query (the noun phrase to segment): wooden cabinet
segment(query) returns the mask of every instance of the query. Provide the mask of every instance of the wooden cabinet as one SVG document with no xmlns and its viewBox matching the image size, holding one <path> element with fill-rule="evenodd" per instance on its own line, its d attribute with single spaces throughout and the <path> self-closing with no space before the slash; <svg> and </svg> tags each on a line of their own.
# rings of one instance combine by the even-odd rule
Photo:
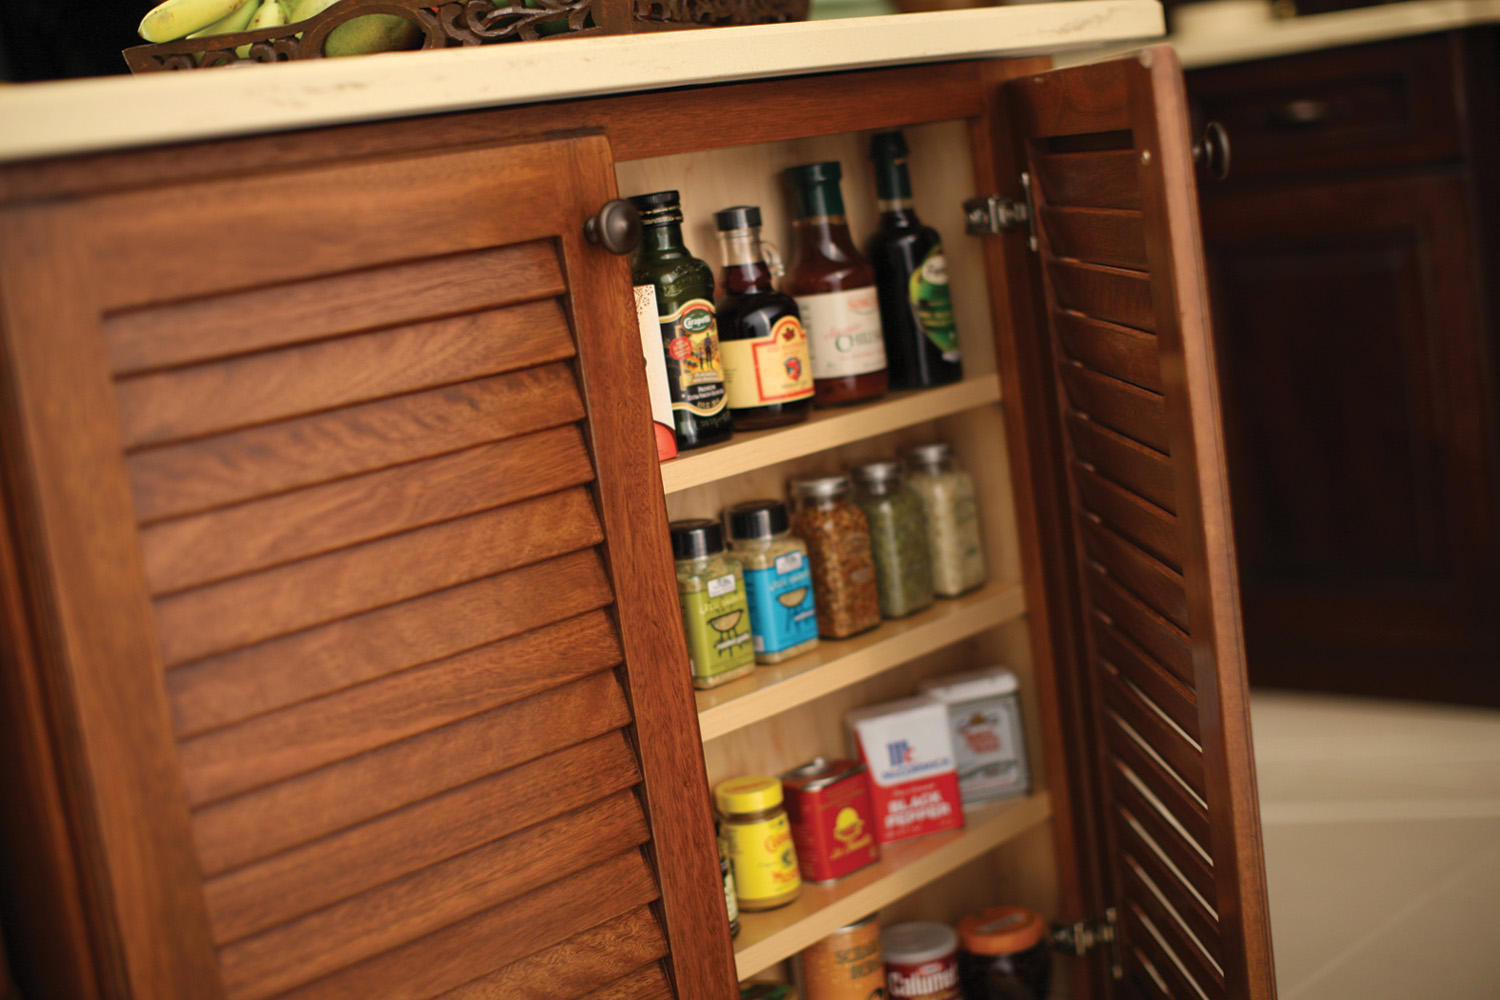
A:
<svg viewBox="0 0 1500 1000">
<path fill-rule="evenodd" d="M 1482 29 L 1196 72 L 1188 84 L 1198 115 L 1225 123 L 1234 150 L 1232 179 L 1203 189 L 1204 228 L 1213 289 L 1251 677 L 1264 684 L 1500 704 L 1500 630 L 1493 612 L 1500 594 L 1500 413 L 1497 406 L 1493 187 L 1494 32 Z"/>
<path fill-rule="evenodd" d="M 1180 72 L 1168 49 L 1042 76 L 1040 61 L 976 61 L 578 101 L 25 165 L 0 172 L 5 488 L 6 742 L 24 766 L 6 787 L 5 845 L 42 896 L 6 880 L 5 926 L 27 928 L 16 977 L 29 998 L 509 997 L 730 999 L 735 984 L 870 911 L 947 919 L 996 900 L 1028 902 L 1069 923 L 1116 909 L 1118 944 L 1072 969 L 1074 995 L 1272 997 L 1272 975 L 1233 573 Z M 947 234 L 967 378 L 733 441 L 656 466 L 625 261 L 584 242 L 583 221 L 618 192 L 682 189 L 692 248 L 711 256 L 707 214 L 724 204 L 759 201 L 770 220 L 787 219 L 779 169 L 808 159 L 841 158 L 856 232 L 873 218 L 863 135 L 906 127 L 920 214 Z M 983 590 L 708 693 L 691 692 L 666 535 L 667 519 L 782 490 L 785 479 L 941 435 L 979 481 L 993 579 Z M 1037 791 L 969 814 L 965 830 L 892 848 L 879 865 L 745 923 L 732 943 L 722 907 L 707 796 L 710 780 L 843 750 L 843 709 L 911 691 L 923 676 L 1000 659 L 1021 674 Z M 963 236 L 963 199 L 982 192 L 1022 199 L 1025 173 L 1038 235 Z"/>
</svg>

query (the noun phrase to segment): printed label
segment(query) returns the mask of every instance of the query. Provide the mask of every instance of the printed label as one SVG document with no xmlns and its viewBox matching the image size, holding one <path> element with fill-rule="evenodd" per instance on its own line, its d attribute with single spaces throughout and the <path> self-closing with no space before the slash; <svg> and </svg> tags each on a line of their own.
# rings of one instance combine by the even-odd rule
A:
<svg viewBox="0 0 1500 1000">
<path fill-rule="evenodd" d="M 818 633 L 811 578 L 807 562 L 799 551 L 779 557 L 775 566 L 763 569 L 745 568 L 744 573 L 755 653 L 775 653 L 813 639 Z M 783 571 L 783 562 L 790 568 Z"/>
<path fill-rule="evenodd" d="M 839 378 L 883 370 L 887 364 L 876 289 L 869 287 L 848 291 L 799 296 L 795 298 L 807 333 L 814 379 Z"/>
<path fill-rule="evenodd" d="M 766 337 L 720 342 L 729 407 L 742 409 L 795 401 L 811 397 L 814 392 L 812 367 L 805 330 L 797 316 L 789 315 L 779 318 Z"/>
<path fill-rule="evenodd" d="M 877 841 L 883 844 L 962 826 L 963 822 L 958 776 L 955 770 L 947 707 L 935 702 L 918 702 L 858 720 L 854 726 L 860 753 L 869 769 Z"/>
<path fill-rule="evenodd" d="M 919 325 L 928 339 L 940 352 L 946 362 L 959 362 L 960 356 L 951 300 L 945 259 L 940 244 L 930 250 L 919 267 L 912 274 L 909 283 L 909 299 Z"/>
<path fill-rule="evenodd" d="M 950 955 L 932 961 L 920 963 L 886 962 L 886 968 L 889 996 L 894 1000 L 960 1000 L 962 995 L 959 989 L 956 957 Z"/>
<path fill-rule="evenodd" d="M 659 325 L 674 410 L 685 410 L 701 416 L 711 416 L 722 411 L 727 404 L 717 331 L 716 316 L 712 303 L 705 299 L 693 299 L 669 314 L 660 317 Z"/>
<path fill-rule="evenodd" d="M 706 680 L 754 662 L 754 657 L 748 609 L 743 591 L 734 585 L 734 577 L 730 575 L 713 580 L 708 590 L 680 594 L 692 676 L 699 680 Z M 713 584 L 725 579 L 729 580 L 729 588 L 713 595 Z"/>
<path fill-rule="evenodd" d="M 727 823 L 724 828 L 729 856 L 739 899 L 750 902 L 776 898 L 801 885 L 801 879 L 787 815 L 783 812 L 763 821 L 745 824 Z"/>
</svg>

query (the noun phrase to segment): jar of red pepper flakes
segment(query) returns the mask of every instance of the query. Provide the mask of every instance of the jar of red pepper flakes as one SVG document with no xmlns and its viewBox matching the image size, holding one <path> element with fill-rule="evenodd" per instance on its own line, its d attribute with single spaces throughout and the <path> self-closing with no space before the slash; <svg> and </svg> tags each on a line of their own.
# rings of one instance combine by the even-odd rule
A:
<svg viewBox="0 0 1500 1000">
<path fill-rule="evenodd" d="M 788 484 L 792 506 L 791 529 L 807 546 L 820 636 L 833 639 L 845 638 L 873 628 L 882 621 L 867 516 L 852 501 L 849 475 L 835 475 L 794 479 Z"/>
</svg>

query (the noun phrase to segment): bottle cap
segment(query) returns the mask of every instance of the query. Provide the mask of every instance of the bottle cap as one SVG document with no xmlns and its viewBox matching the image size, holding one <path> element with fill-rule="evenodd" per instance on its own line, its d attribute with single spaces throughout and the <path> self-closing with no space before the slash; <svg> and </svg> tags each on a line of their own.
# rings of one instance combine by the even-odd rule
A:
<svg viewBox="0 0 1500 1000">
<path fill-rule="evenodd" d="M 762 216 L 758 206 L 735 206 L 714 213 L 716 229 L 721 232 L 762 227 Z"/>
<path fill-rule="evenodd" d="M 957 936 L 951 927 L 941 923 L 924 921 L 893 924 L 881 930 L 881 947 L 886 961 L 907 964 L 918 964 L 943 958 L 953 954 L 957 946 Z"/>
<path fill-rule="evenodd" d="M 749 775 L 723 781 L 714 788 L 715 803 L 722 814 L 759 812 L 780 805 L 783 800 L 783 791 L 781 783 L 776 777 L 767 775 Z"/>
<path fill-rule="evenodd" d="M 671 545 L 676 560 L 702 558 L 724 551 L 723 528 L 717 520 L 699 518 L 672 522 L 669 526 Z"/>
<path fill-rule="evenodd" d="M 903 132 L 897 130 L 875 134 L 871 139 L 870 155 L 872 159 L 904 159 L 908 154 L 908 149 Z"/>
<path fill-rule="evenodd" d="M 869 485 L 885 485 L 899 481 L 901 477 L 901 466 L 894 460 L 885 460 L 866 464 L 853 470 L 853 478 L 862 484 Z"/>
<path fill-rule="evenodd" d="M 806 497 L 832 497 L 847 491 L 850 486 L 850 477 L 842 473 L 836 475 L 795 479 L 790 481 L 789 488 L 793 496 Z"/>
<path fill-rule="evenodd" d="M 990 907 L 977 913 L 967 915 L 960 920 L 958 929 L 964 950 L 972 954 L 989 955 L 1013 954 L 1031 948 L 1043 939 L 1047 930 L 1046 921 L 1040 913 L 1020 906 Z"/>
<path fill-rule="evenodd" d="M 938 441 L 914 447 L 907 451 L 906 456 L 910 464 L 933 466 L 939 465 L 953 456 L 953 448 L 949 442 Z"/>
<path fill-rule="evenodd" d="M 786 175 L 793 183 L 795 200 L 794 205 L 797 218 L 841 216 L 845 213 L 839 184 L 842 174 L 839 161 L 827 161 L 817 163 L 799 165 L 787 168 Z"/>
<path fill-rule="evenodd" d="M 668 190 L 641 195 L 631 196 L 628 200 L 640 211 L 642 225 L 659 225 L 682 222 L 683 218 L 680 207 L 680 198 L 678 190 Z"/>
<path fill-rule="evenodd" d="M 796 184 L 800 186 L 828 182 L 837 182 L 841 180 L 841 164 L 837 161 L 826 161 L 815 163 L 805 164 L 789 167 L 786 171 L 787 176 Z"/>
<path fill-rule="evenodd" d="M 774 498 L 737 503 L 726 510 L 730 539 L 753 538 L 766 538 L 788 531 L 789 521 L 785 503 Z"/>
</svg>

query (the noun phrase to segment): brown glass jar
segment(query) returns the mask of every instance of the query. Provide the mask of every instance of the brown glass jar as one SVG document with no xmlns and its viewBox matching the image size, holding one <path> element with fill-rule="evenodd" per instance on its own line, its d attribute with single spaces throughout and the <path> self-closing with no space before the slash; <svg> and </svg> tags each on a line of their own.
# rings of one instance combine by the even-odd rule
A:
<svg viewBox="0 0 1500 1000">
<path fill-rule="evenodd" d="M 784 290 L 795 299 L 808 338 L 813 370 L 816 406 L 845 405 L 878 398 L 887 392 L 888 375 L 875 272 L 856 247 L 848 229 L 840 190 L 841 168 L 837 161 L 792 166 L 786 172 L 795 189 L 794 262 L 784 282 Z"/>
</svg>

